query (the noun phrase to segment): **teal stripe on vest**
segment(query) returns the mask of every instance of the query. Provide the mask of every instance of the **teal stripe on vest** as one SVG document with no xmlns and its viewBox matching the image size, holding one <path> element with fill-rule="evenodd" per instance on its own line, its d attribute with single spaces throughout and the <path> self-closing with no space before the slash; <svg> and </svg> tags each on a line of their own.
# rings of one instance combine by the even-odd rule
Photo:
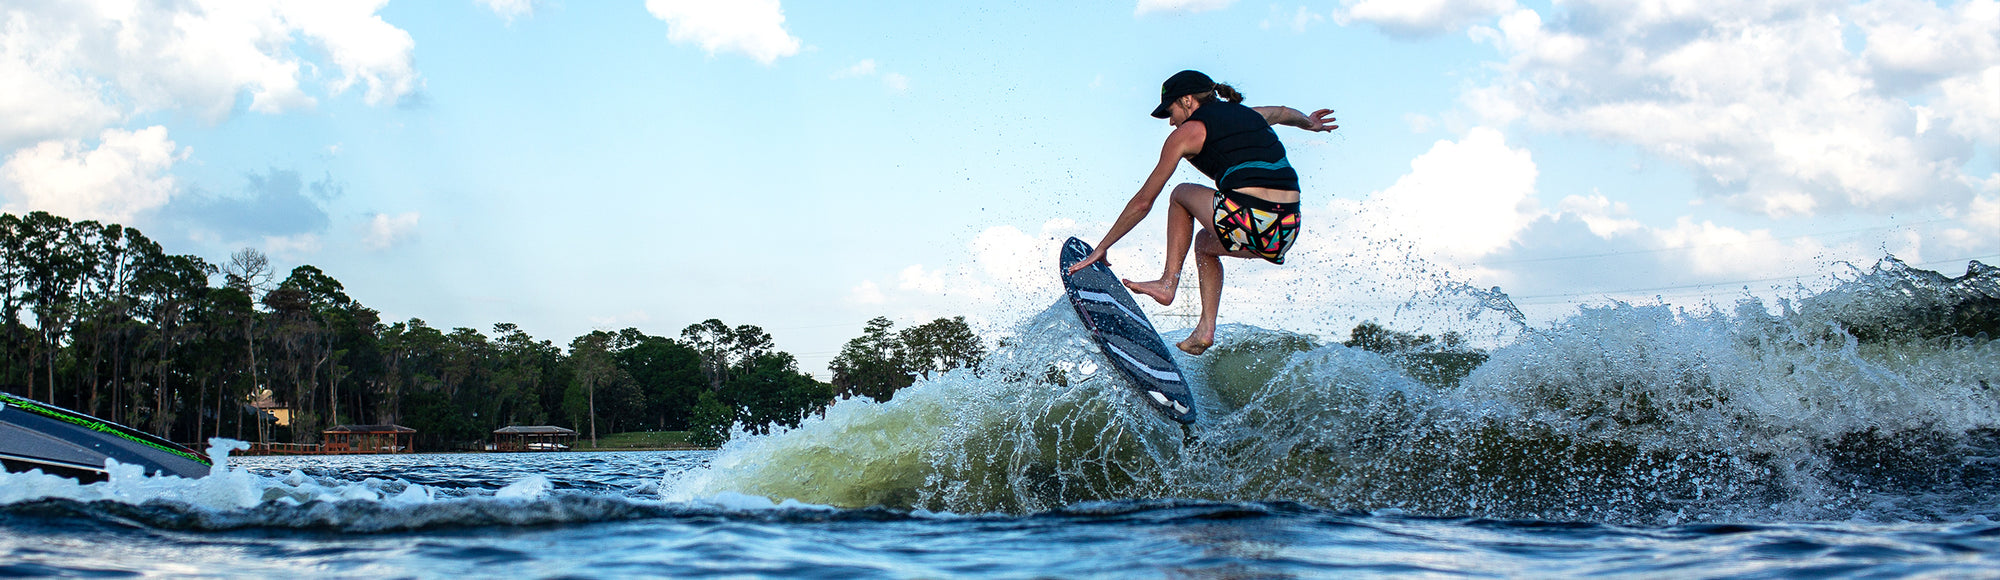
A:
<svg viewBox="0 0 2000 580">
<path fill-rule="evenodd" d="M 1223 172 L 1222 176 L 1217 179 L 1218 187 L 1231 174 L 1240 169 L 1257 169 L 1274 170 L 1291 168 L 1287 159 L 1281 159 L 1275 162 L 1252 161 L 1241 163 L 1231 167 Z"/>
</svg>

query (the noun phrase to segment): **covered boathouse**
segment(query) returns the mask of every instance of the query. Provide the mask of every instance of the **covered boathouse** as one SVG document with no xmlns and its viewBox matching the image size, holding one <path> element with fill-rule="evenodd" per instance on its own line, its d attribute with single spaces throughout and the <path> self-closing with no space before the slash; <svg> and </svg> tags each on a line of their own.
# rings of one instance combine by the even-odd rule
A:
<svg viewBox="0 0 2000 580">
<path fill-rule="evenodd" d="M 496 451 L 567 451 L 578 435 L 574 430 L 553 426 L 509 426 L 493 431 L 494 442 L 491 448 Z"/>
<path fill-rule="evenodd" d="M 322 431 L 323 441 L 320 452 L 330 454 L 388 454 L 412 452 L 413 441 L 416 430 L 398 425 L 341 425 Z"/>
</svg>

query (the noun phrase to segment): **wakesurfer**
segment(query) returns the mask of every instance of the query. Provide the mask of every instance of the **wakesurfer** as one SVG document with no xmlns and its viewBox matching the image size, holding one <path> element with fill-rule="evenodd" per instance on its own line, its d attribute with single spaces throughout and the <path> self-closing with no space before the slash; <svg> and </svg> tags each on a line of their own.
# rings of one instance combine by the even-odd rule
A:
<svg viewBox="0 0 2000 580">
<path fill-rule="evenodd" d="M 1127 288 L 1169 306 L 1174 301 L 1184 260 L 1192 246 L 1201 289 L 1201 314 L 1195 330 L 1176 346 L 1191 355 L 1199 355 L 1213 345 L 1223 280 L 1221 257 L 1263 259 L 1281 265 L 1299 230 L 1299 181 L 1272 126 L 1281 124 L 1319 133 L 1337 130 L 1331 110 L 1321 109 L 1309 115 L 1285 106 L 1246 107 L 1240 92 L 1197 71 L 1184 70 L 1163 82 L 1160 102 L 1151 116 L 1167 120 L 1176 129 L 1167 137 L 1157 164 L 1092 253 L 1069 268 L 1071 275 L 1104 258 L 1108 249 L 1147 216 L 1180 161 L 1185 159 L 1216 183 L 1214 188 L 1187 182 L 1174 187 L 1168 214 L 1166 260 L 1161 278 L 1147 282 L 1122 281 Z M 1204 226 L 1197 233 L 1193 226 L 1197 220 Z"/>
</svg>

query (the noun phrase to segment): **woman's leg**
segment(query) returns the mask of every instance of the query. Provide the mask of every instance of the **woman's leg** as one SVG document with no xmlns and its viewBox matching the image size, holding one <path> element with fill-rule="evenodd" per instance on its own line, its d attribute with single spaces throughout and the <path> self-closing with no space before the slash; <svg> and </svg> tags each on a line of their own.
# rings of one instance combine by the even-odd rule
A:
<svg viewBox="0 0 2000 580">
<path fill-rule="evenodd" d="M 1214 222 L 1219 219 L 1231 220 L 1219 226 L 1226 229 L 1251 227 L 1249 223 L 1242 223 L 1243 215 L 1221 218 L 1209 214 L 1203 219 L 1208 227 L 1195 234 L 1192 243 L 1198 275 L 1201 303 L 1201 314 L 1196 326 L 1187 338 L 1176 346 L 1192 355 L 1200 355 L 1213 345 L 1218 319 L 1220 299 L 1224 283 L 1224 270 L 1221 257 L 1249 259 L 1263 259 L 1259 254 L 1247 247 L 1231 251 L 1221 239 Z"/>
<path fill-rule="evenodd" d="M 1176 346 L 1191 355 L 1200 355 L 1213 344 L 1219 313 L 1219 304 L 1224 283 L 1224 269 L 1220 257 L 1228 257 L 1250 259 L 1262 259 L 1246 248 L 1228 252 L 1211 228 L 1195 233 L 1193 248 L 1200 287 L 1201 313 L 1197 324 L 1189 336 Z"/>
<path fill-rule="evenodd" d="M 1219 305 L 1225 272 L 1219 256 L 1227 254 L 1211 229 L 1204 230 L 1195 236 L 1194 247 L 1201 303 L 1201 312 L 1196 326 L 1187 338 L 1175 346 L 1191 355 L 1200 355 L 1213 344 L 1219 311 Z"/>
<path fill-rule="evenodd" d="M 1195 227 L 1198 223 L 1204 231 L 1211 230 L 1215 205 L 1215 190 L 1198 184 L 1184 183 L 1177 186 L 1171 194 L 1167 225 L 1167 249 L 1163 274 L 1158 280 L 1147 282 L 1134 282 L 1128 279 L 1123 282 L 1130 290 L 1149 296 L 1162 305 L 1171 305 L 1176 296 L 1180 274 L 1195 234 Z"/>
</svg>

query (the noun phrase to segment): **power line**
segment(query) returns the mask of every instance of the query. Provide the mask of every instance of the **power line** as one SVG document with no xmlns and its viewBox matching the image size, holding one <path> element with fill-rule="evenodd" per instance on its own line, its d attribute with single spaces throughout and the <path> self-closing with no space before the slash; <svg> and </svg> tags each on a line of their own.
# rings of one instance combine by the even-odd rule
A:
<svg viewBox="0 0 2000 580">
<path fill-rule="evenodd" d="M 1472 265 L 1501 265 L 1598 258 L 1660 253 L 1676 251 L 1735 246 L 1750 244 L 1777 242 L 1816 236 L 1835 236 L 1875 230 L 1892 230 L 1949 221 L 1944 219 L 1936 219 L 1912 224 L 1879 226 L 1824 232 L 1812 232 L 1789 236 L 1747 241 L 1662 248 L 1591 254 L 1503 260 L 1495 260 L 1475 263 Z"/>
<path fill-rule="evenodd" d="M 1508 296 L 1514 304 L 1548 304 L 1557 303 L 1569 298 L 1654 293 L 1677 290 L 1692 290 L 1773 282 L 1804 280 L 1809 278 L 1824 277 L 1824 272 L 1788 276 L 1720 281 L 1704 283 L 1603 290 L 1589 290 L 1564 293 Z M 1915 266 L 1928 266 L 1963 263 L 1976 260 L 2000 260 L 2000 254 L 1984 254 L 1955 259 L 1931 260 L 1909 264 Z M 1357 306 L 1384 306 L 1404 304 L 1409 300 L 1381 299 L 1343 300 L 1342 304 Z M 1291 301 L 1225 300 L 1225 304 L 1269 306 L 1282 306 L 1298 303 Z M 1693 296 L 1707 293 L 1698 291 L 1667 294 L 1678 296 Z M 1176 308 L 1182 303 L 1177 299 Z"/>
<path fill-rule="evenodd" d="M 766 329 L 767 331 L 784 330 L 795 330 L 853 326 L 858 326 L 865 325 L 866 321 L 856 323 L 840 323 L 800 326 L 776 327 Z"/>
<path fill-rule="evenodd" d="M 1601 295 L 1643 293 L 1670 290 L 1677 290 L 1742 285 L 1769 282 L 1797 280 L 1819 276 L 1824 274 L 1804 274 L 1800 275 L 1744 280 L 1735 280 L 1711 283 L 1615 290 L 1603 290 L 1556 294 L 1512 297 L 1518 303 L 1524 301 L 1551 298 L 1565 298 L 1590 295 Z M 1917 266 L 1966 262 L 1983 259 L 2000 258 L 2000 254 L 1989 254 L 1957 259 L 1929 261 L 1913 264 Z"/>
<path fill-rule="evenodd" d="M 1592 295 L 1624 294 L 1713 287 L 1802 279 L 1813 275 L 1799 275 L 1758 279 L 1672 286 L 1624 289 L 1616 290 L 1599 290 L 1557 294 L 1552 294 L 1512 297 L 1517 301 L 1532 300 L 1548 298 L 1563 298 Z"/>
<path fill-rule="evenodd" d="M 1988 255 L 1975 256 L 1967 258 L 1955 260 L 1948 260 L 1928 261 L 1919 263 L 1916 265 L 1929 265 L 1944 264 L 1962 262 L 1967 262 L 1979 260 L 1987 260 L 2000 259 L 2000 254 L 1986 254 Z"/>
</svg>

